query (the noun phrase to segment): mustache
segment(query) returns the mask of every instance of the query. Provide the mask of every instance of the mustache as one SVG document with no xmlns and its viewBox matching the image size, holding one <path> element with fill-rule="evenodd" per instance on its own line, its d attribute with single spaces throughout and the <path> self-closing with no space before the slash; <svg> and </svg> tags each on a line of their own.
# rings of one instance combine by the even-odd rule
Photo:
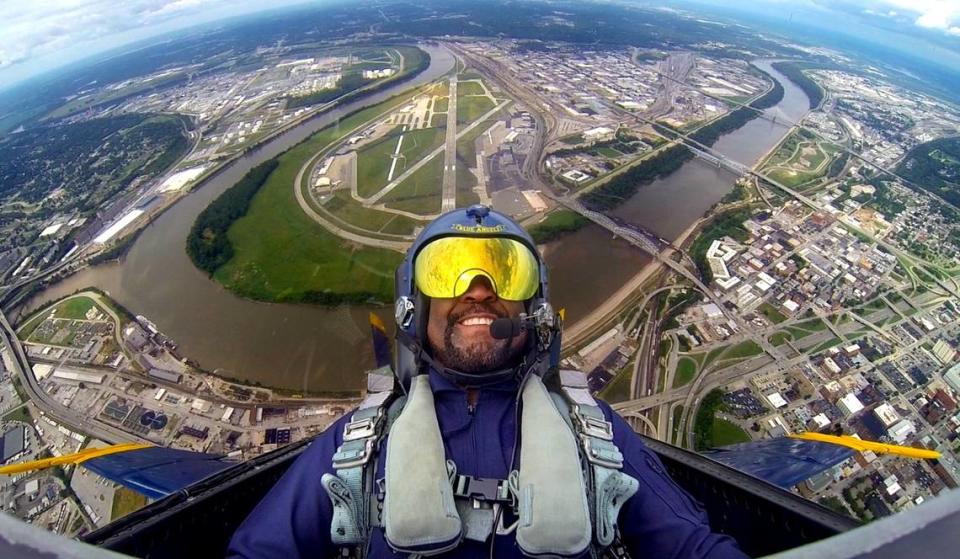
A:
<svg viewBox="0 0 960 559">
<path fill-rule="evenodd" d="M 508 317 L 508 313 L 503 308 L 499 308 L 491 304 L 477 304 L 475 303 L 460 311 L 450 313 L 447 318 L 447 323 L 448 327 L 452 327 L 458 322 L 465 317 L 476 314 L 491 314 L 499 318 L 504 318 Z"/>
</svg>

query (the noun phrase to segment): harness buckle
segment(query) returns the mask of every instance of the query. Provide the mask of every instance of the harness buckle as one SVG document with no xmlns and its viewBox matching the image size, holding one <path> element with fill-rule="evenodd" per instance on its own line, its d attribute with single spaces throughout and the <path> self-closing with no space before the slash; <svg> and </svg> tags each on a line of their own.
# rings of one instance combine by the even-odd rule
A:
<svg viewBox="0 0 960 559">
<path fill-rule="evenodd" d="M 613 441 L 613 429 L 612 425 L 609 421 L 584 414 L 580 412 L 579 406 L 575 406 L 573 414 L 578 424 L 579 430 L 582 435 L 593 437 L 609 441 Z"/>
<path fill-rule="evenodd" d="M 376 431 L 378 415 L 377 419 L 372 417 L 351 421 L 344 426 L 344 430 L 343 441 L 349 441 L 371 437 L 375 435 Z"/>
<path fill-rule="evenodd" d="M 367 438 L 366 440 L 360 441 L 363 445 L 358 448 L 342 448 L 335 453 L 333 457 L 333 465 L 336 470 L 358 467 L 367 463 L 373 454 L 374 442 L 373 438 Z"/>
<path fill-rule="evenodd" d="M 623 456 L 618 449 L 606 440 L 598 439 L 592 437 L 581 435 L 582 446 L 587 460 L 592 464 L 612 469 L 621 469 L 623 465 Z"/>
<path fill-rule="evenodd" d="M 461 474 L 456 476 L 453 486 L 453 492 L 455 497 L 470 499 L 474 502 L 475 508 L 482 502 L 501 502 L 508 503 L 512 502 L 508 482 L 504 480 L 480 478 Z"/>
</svg>

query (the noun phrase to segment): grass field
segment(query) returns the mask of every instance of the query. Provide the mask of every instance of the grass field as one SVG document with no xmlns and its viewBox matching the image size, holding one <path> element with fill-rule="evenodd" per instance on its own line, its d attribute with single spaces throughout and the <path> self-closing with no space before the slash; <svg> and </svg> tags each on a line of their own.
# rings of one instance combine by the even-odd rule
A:
<svg viewBox="0 0 960 559">
<path fill-rule="evenodd" d="M 796 188 L 822 176 L 822 173 L 812 172 L 790 171 L 779 169 L 774 169 L 765 175 L 789 188 Z"/>
<path fill-rule="evenodd" d="M 457 84 L 458 95 L 487 95 L 480 83 L 476 81 L 459 81 Z"/>
<path fill-rule="evenodd" d="M 399 235 L 409 235 L 414 233 L 417 227 L 423 226 L 424 222 L 420 222 L 409 218 L 405 216 L 390 214 L 393 215 L 391 220 L 378 231 L 381 233 Z"/>
<path fill-rule="evenodd" d="M 792 338 L 789 332 L 780 331 L 773 334 L 769 337 L 770 342 L 775 346 L 780 346 L 788 341 L 792 341 Z"/>
<path fill-rule="evenodd" d="M 612 404 L 628 400 L 630 397 L 630 388 L 633 372 L 632 366 L 628 364 L 623 371 L 622 371 L 608 383 L 600 393 L 600 397 L 607 402 Z"/>
<path fill-rule="evenodd" d="M 473 122 L 495 107 L 493 103 L 488 97 L 463 97 L 458 99 L 457 104 L 457 120 L 458 124 L 463 124 Z"/>
<path fill-rule="evenodd" d="M 762 348 L 755 342 L 751 340 L 747 340 L 732 347 L 723 355 L 723 360 L 734 359 L 742 359 L 754 356 L 759 354 L 762 352 Z"/>
<path fill-rule="evenodd" d="M 695 377 L 697 370 L 697 365 L 695 361 L 688 357 L 682 357 L 678 359 L 673 385 L 673 388 L 677 388 L 687 384 Z"/>
<path fill-rule="evenodd" d="M 712 438 L 713 446 L 724 446 L 744 442 L 749 442 L 751 439 L 748 433 L 737 425 L 721 418 L 714 417 L 712 425 Z"/>
<path fill-rule="evenodd" d="M 492 120 L 480 123 L 457 140 L 457 144 L 456 148 L 458 157 L 462 157 L 472 167 L 476 167 L 476 157 L 475 140 L 490 128 L 496 122 Z"/>
<path fill-rule="evenodd" d="M 820 352 L 825 351 L 835 346 L 842 344 L 844 340 L 837 338 L 833 338 L 820 344 L 809 351 L 809 355 L 814 355 Z"/>
<path fill-rule="evenodd" d="M 294 197 L 293 182 L 300 167 L 309 157 L 350 133 L 365 122 L 408 100 L 410 96 L 401 96 L 366 109 L 316 133 L 307 140 L 279 156 L 279 166 L 268 178 L 252 201 L 248 213 L 229 228 L 228 236 L 234 249 L 234 257 L 214 273 L 214 278 L 228 289 L 246 297 L 269 301 L 303 301 L 318 300 L 335 301 L 337 297 L 361 300 L 391 301 L 393 289 L 393 270 L 401 258 L 401 254 L 392 251 L 352 246 L 327 231 L 302 212 Z"/>
<path fill-rule="evenodd" d="M 8 412 L 2 417 L 2 421 L 18 421 L 26 423 L 31 423 L 33 420 L 32 415 L 29 410 L 25 405 L 22 405 Z"/>
<path fill-rule="evenodd" d="M 431 118 L 430 126 L 435 127 L 445 127 L 447 122 L 447 114 L 434 114 Z"/>
<path fill-rule="evenodd" d="M 357 188 L 360 195 L 366 197 L 372 196 L 386 185 L 391 164 L 401 133 L 397 130 L 386 137 L 364 148 L 358 153 L 357 168 Z M 403 133 L 403 139 L 396 166 L 394 170 L 393 178 L 399 177 L 406 168 L 413 165 L 432 150 L 440 146 L 444 142 L 445 128 L 424 128 Z"/>
<path fill-rule="evenodd" d="M 338 190 L 322 205 L 331 214 L 343 221 L 364 230 L 376 232 L 388 232 L 383 230 L 387 225 L 391 225 L 389 233 L 396 234 L 410 234 L 419 222 L 405 216 L 400 216 L 365 207 L 353 199 L 346 190 Z"/>
<path fill-rule="evenodd" d="M 624 155 L 624 154 L 612 148 L 605 146 L 596 149 L 597 152 L 605 157 L 612 159 L 616 159 Z"/>
<path fill-rule="evenodd" d="M 774 307 L 768 303 L 763 303 L 758 309 L 759 312 L 774 324 L 778 324 L 786 320 L 786 316 L 781 313 Z"/>
<path fill-rule="evenodd" d="M 382 199 L 387 207 L 413 212 L 419 214 L 427 215 L 439 212 L 441 208 L 442 180 L 443 176 L 444 159 L 441 153 L 429 161 L 406 179 Z"/>
<path fill-rule="evenodd" d="M 463 159 L 458 150 L 456 160 L 456 207 L 466 207 L 480 202 L 480 196 L 472 189 L 477 185 L 477 181 L 476 177 L 470 169 L 472 167 L 467 160 Z"/>
<path fill-rule="evenodd" d="M 115 491 L 112 509 L 111 520 L 118 519 L 144 507 L 147 503 L 147 498 L 141 494 L 125 487 L 120 487 Z"/>
<path fill-rule="evenodd" d="M 827 326 L 819 319 L 814 319 L 786 327 L 788 328 L 785 330 L 791 334 L 793 341 L 797 341 L 814 333 L 824 330 Z"/>
<path fill-rule="evenodd" d="M 83 296 L 72 298 L 61 303 L 55 307 L 55 317 L 60 318 L 82 320 L 86 320 L 86 314 L 90 308 L 97 306 L 95 301 L 88 297 Z"/>
<path fill-rule="evenodd" d="M 449 99 L 446 97 L 442 97 L 438 98 L 435 98 L 432 109 L 434 113 L 445 113 L 448 111 Z"/>
</svg>

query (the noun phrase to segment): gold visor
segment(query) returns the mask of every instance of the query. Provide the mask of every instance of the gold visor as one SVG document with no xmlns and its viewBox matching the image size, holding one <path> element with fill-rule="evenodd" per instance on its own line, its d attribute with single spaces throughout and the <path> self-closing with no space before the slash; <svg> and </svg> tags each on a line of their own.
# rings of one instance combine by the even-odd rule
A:
<svg viewBox="0 0 960 559">
<path fill-rule="evenodd" d="M 539 286 L 539 266 L 536 258 L 529 248 L 517 241 L 505 238 L 481 238 L 447 237 L 428 243 L 416 257 L 414 273 L 417 287 L 426 296 L 434 298 L 454 298 L 463 295 L 477 276 L 484 276 L 489 280 L 499 298 L 514 301 L 523 301 L 535 296 Z"/>
</svg>

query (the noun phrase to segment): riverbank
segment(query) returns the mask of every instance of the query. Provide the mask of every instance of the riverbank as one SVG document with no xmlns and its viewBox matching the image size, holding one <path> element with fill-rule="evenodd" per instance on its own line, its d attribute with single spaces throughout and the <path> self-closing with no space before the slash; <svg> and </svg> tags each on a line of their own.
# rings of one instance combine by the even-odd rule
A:
<svg viewBox="0 0 960 559">
<path fill-rule="evenodd" d="M 431 57 L 430 67 L 409 82 L 327 110 L 237 158 L 172 205 L 145 228 L 121 261 L 84 268 L 20 303 L 21 313 L 28 314 L 45 302 L 94 285 L 137 314 L 146 316 L 179 344 L 179 351 L 205 370 L 246 383 L 282 388 L 295 394 L 328 393 L 356 390 L 364 384 L 363 371 L 374 366 L 368 319 L 370 311 L 378 312 L 385 321 L 390 321 L 388 309 L 364 305 L 329 308 L 312 305 L 262 303 L 240 297 L 218 285 L 193 265 L 184 250 L 188 233 L 197 216 L 221 193 L 235 184 L 253 167 L 282 153 L 360 109 L 377 104 L 404 91 L 428 84 L 453 70 L 454 57 L 445 47 L 422 45 Z"/>
</svg>

